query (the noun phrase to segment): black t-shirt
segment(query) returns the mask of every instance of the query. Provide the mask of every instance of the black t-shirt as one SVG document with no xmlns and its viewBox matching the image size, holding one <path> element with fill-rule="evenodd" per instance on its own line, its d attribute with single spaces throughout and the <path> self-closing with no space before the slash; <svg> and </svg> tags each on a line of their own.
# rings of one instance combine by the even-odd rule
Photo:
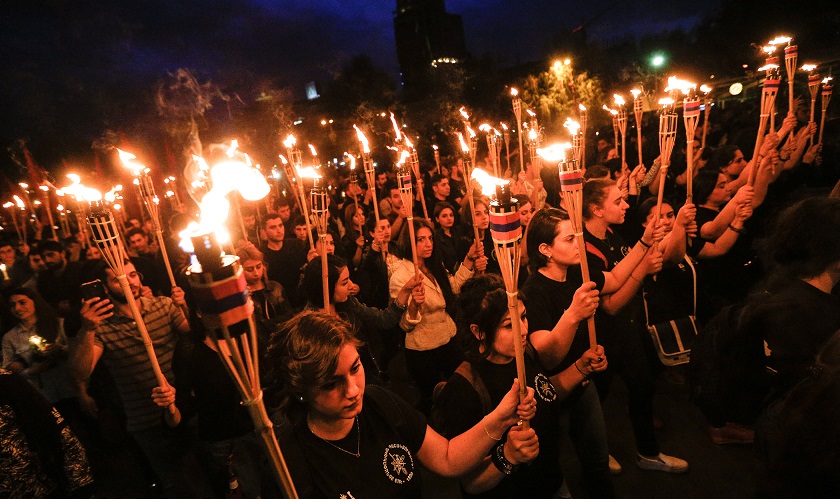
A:
<svg viewBox="0 0 840 499">
<path fill-rule="evenodd" d="M 301 268 L 306 263 L 307 249 L 304 243 L 296 239 L 286 239 L 279 251 L 269 249 L 265 244 L 260 249 L 264 256 L 267 267 L 267 276 L 269 280 L 279 282 L 285 291 L 290 302 L 294 305 L 299 305 L 300 301 L 297 292 Z"/>
<path fill-rule="evenodd" d="M 531 498 L 554 497 L 562 482 L 563 475 L 559 465 L 559 443 L 560 429 L 558 422 L 561 406 L 557 392 L 548 377 L 542 373 L 537 361 L 526 353 L 525 358 L 527 385 L 535 389 L 537 411 L 530 423 L 537 434 L 540 445 L 539 456 L 530 463 L 520 466 L 514 474 L 505 477 L 492 490 L 476 495 L 464 493 L 464 497 L 498 498 L 525 497 Z M 456 373 L 447 382 L 436 403 L 440 409 L 441 421 L 435 421 L 435 427 L 445 436 L 450 439 L 467 431 L 480 421 L 487 414 L 475 389 L 466 378 Z M 495 408 L 509 391 L 513 379 L 517 376 L 516 363 L 498 364 L 483 359 L 472 363 L 474 373 L 486 386 L 490 400 L 490 409 Z"/>
<path fill-rule="evenodd" d="M 664 268 L 654 276 L 647 276 L 644 282 L 644 289 L 650 325 L 686 317 L 694 314 L 694 276 L 691 268 L 684 258 L 677 266 Z"/>
<path fill-rule="evenodd" d="M 216 352 L 203 343 L 195 345 L 190 369 L 191 384 L 196 400 L 196 409 L 198 413 L 198 423 L 199 437 L 204 441 L 214 442 L 238 437 L 253 431 L 253 423 L 246 408 L 241 404 L 241 397 Z"/>
<path fill-rule="evenodd" d="M 397 396 L 378 386 L 367 386 L 363 399 L 363 409 L 358 417 L 358 432 L 355 426 L 344 439 L 330 443 L 314 435 L 309 429 L 305 422 L 295 427 L 293 437 L 301 452 L 290 452 L 285 455 L 293 481 L 309 475 L 309 484 L 316 490 L 314 497 L 338 498 L 419 498 L 421 494 L 418 453 L 425 438 L 427 426 L 425 417 Z M 358 448 L 360 457 L 340 450 L 334 446 L 353 452 Z"/>
<path fill-rule="evenodd" d="M 575 293 L 582 284 L 579 265 L 568 269 L 566 281 L 562 282 L 550 279 L 538 271 L 530 274 L 522 289 L 528 317 L 529 333 L 534 331 L 545 330 L 551 331 L 571 304 Z M 579 324 L 568 354 L 557 366 L 545 366 L 547 374 L 552 375 L 556 374 L 567 368 L 589 348 L 588 329 L 585 320 Z M 601 272 L 591 272 L 590 277 L 596 284 L 596 289 L 603 290 L 604 278 Z"/>
</svg>

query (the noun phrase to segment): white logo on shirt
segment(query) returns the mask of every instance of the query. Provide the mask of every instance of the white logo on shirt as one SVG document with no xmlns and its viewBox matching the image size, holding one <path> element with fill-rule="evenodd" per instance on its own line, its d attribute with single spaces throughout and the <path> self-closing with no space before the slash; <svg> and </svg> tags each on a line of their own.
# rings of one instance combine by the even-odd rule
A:
<svg viewBox="0 0 840 499">
<path fill-rule="evenodd" d="M 540 373 L 535 376 L 534 381 L 535 390 L 538 396 L 543 400 L 547 402 L 552 402 L 557 399 L 557 393 L 552 383 L 544 374 Z"/>
<path fill-rule="evenodd" d="M 341 494 L 339 495 L 339 499 L 355 499 L 355 498 L 350 491 L 345 492 L 347 493 Z"/>
<path fill-rule="evenodd" d="M 383 461 L 383 466 L 387 477 L 393 482 L 399 484 L 403 484 L 411 480 L 414 474 L 414 464 L 411 452 L 403 444 L 390 444 L 385 450 Z"/>
</svg>

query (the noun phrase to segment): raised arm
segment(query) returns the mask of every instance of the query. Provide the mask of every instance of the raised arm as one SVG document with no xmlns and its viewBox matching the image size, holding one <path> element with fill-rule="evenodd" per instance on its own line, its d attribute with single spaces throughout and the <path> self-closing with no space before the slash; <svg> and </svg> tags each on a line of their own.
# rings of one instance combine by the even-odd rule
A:
<svg viewBox="0 0 840 499">
<path fill-rule="evenodd" d="M 544 366 L 551 367 L 558 365 L 566 356 L 570 348 L 580 323 L 594 314 L 599 304 L 599 294 L 595 287 L 595 283 L 590 281 L 584 284 L 576 290 L 571 304 L 564 312 L 552 330 L 538 330 L 531 332 L 529 338 L 531 343 L 538 352 Z"/>
</svg>

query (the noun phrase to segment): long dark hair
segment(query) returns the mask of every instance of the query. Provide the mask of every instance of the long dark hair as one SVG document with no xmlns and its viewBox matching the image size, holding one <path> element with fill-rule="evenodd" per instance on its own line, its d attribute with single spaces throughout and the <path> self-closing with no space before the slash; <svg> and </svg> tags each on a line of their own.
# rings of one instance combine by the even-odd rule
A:
<svg viewBox="0 0 840 499">
<path fill-rule="evenodd" d="M 460 341 L 468 359 L 473 360 L 487 357 L 494 352 L 493 347 L 497 331 L 506 313 L 508 313 L 507 296 L 504 282 L 500 276 L 488 273 L 475 276 L 468 280 L 462 285 L 458 298 L 458 313 L 456 319 Z M 481 340 L 476 338 L 471 329 L 473 323 L 483 335 Z M 485 347 L 483 354 L 479 351 L 481 346 Z"/>
<path fill-rule="evenodd" d="M 449 279 L 450 275 L 444 265 L 439 250 L 438 245 L 434 244 L 431 257 L 426 260 L 426 266 L 432 274 L 435 280 L 440 287 L 446 302 L 446 311 L 453 319 L 457 313 L 454 294 Z M 410 233 L 407 226 L 408 219 L 400 230 L 399 241 L 400 254 L 404 259 L 411 260 L 411 248 Z M 434 228 L 428 220 L 421 218 L 413 218 L 415 238 L 420 229 L 427 228 L 434 237 Z"/>
<path fill-rule="evenodd" d="M 529 269 L 534 272 L 548 265 L 548 258 L 539 251 L 539 246 L 542 244 L 552 245 L 555 239 L 560 233 L 560 222 L 570 219 L 567 212 L 557 208 L 546 207 L 539 210 L 535 213 L 528 226 L 525 239 L 526 240 Z"/>
<path fill-rule="evenodd" d="M 315 257 L 305 266 L 301 288 L 303 290 L 309 304 L 313 306 L 322 308 L 324 304 L 323 300 L 322 263 L 320 257 Z M 341 258 L 334 255 L 327 255 L 328 273 L 328 288 L 330 299 L 334 296 L 335 288 L 342 270 L 347 267 L 346 262 Z"/>
<path fill-rule="evenodd" d="M 38 335 L 50 342 L 54 342 L 58 339 L 59 321 L 59 317 L 53 308 L 35 291 L 29 288 L 20 287 L 16 289 L 7 296 L 11 297 L 17 295 L 25 296 L 34 301 L 36 321 L 35 327 Z M 16 320 L 17 324 L 21 322 Z"/>
</svg>

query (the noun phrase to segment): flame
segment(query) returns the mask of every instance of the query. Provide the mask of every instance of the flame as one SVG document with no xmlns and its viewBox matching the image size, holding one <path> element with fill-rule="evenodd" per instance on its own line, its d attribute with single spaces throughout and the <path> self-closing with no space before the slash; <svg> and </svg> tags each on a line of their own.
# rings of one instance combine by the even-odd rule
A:
<svg viewBox="0 0 840 499">
<path fill-rule="evenodd" d="M 789 43 L 793 40 L 792 39 L 791 37 L 781 36 L 777 36 L 777 37 L 770 41 L 769 44 L 774 46 L 776 45 Z"/>
<path fill-rule="evenodd" d="M 14 203 L 10 201 L 3 204 L 3 208 L 7 208 L 5 209 L 11 208 L 15 206 L 15 203 Z"/>
<path fill-rule="evenodd" d="M 507 125 L 503 122 L 500 123 L 500 124 L 504 131 L 507 131 L 508 129 Z"/>
<path fill-rule="evenodd" d="M 822 82 L 823 85 L 830 85 L 833 78 L 829 76 L 823 79 Z"/>
<path fill-rule="evenodd" d="M 518 89 L 514 88 L 511 88 L 511 92 L 510 93 L 512 97 L 517 97 L 519 92 Z"/>
<path fill-rule="evenodd" d="M 21 187 L 24 189 L 28 189 L 29 187 L 29 185 L 28 184 L 24 182 L 20 182 L 19 185 Z"/>
<path fill-rule="evenodd" d="M 620 95 L 616 94 L 614 94 L 614 103 L 618 106 L 624 106 L 625 102 L 624 98 Z"/>
<path fill-rule="evenodd" d="M 433 144 L 432 146 L 433 150 L 438 151 L 438 149 L 439 149 L 437 145 Z"/>
<path fill-rule="evenodd" d="M 300 178 L 307 178 L 318 179 L 322 178 L 320 174 L 318 174 L 314 167 L 308 166 L 310 167 L 302 167 L 297 169 L 299 179 Z"/>
<path fill-rule="evenodd" d="M 576 121 L 570 118 L 566 118 L 566 119 L 563 125 L 570 133 L 571 135 L 576 136 L 578 133 L 580 128 L 580 124 Z"/>
<path fill-rule="evenodd" d="M 314 146 L 312 144 L 308 144 L 308 146 L 310 150 L 313 157 L 317 158 L 318 155 L 316 150 Z"/>
<path fill-rule="evenodd" d="M 406 160 L 410 157 L 410 153 L 408 150 L 404 149 L 401 152 L 400 157 L 398 161 L 396 166 L 399 167 L 405 164 Z"/>
<path fill-rule="evenodd" d="M 362 131 L 354 124 L 353 126 L 356 131 L 357 137 L 359 141 L 360 141 L 362 145 L 363 151 L 366 154 L 370 153 L 369 143 L 368 140 Z"/>
<path fill-rule="evenodd" d="M 674 100 L 670 98 L 666 97 L 667 98 L 663 98 L 659 99 L 658 104 L 664 106 L 670 106 L 674 105 Z"/>
<path fill-rule="evenodd" d="M 291 149 L 295 146 L 296 142 L 296 139 L 294 135 L 290 134 L 286 138 L 283 143 L 284 145 L 287 149 Z"/>
<path fill-rule="evenodd" d="M 629 92 L 633 95 L 634 99 L 638 99 L 642 92 L 640 89 L 633 89 Z"/>
<path fill-rule="evenodd" d="M 766 53 L 768 56 L 773 54 L 776 50 L 776 47 L 771 45 L 772 46 L 764 46 L 762 47 L 762 51 Z"/>
<path fill-rule="evenodd" d="M 580 104 L 579 105 L 579 110 L 582 112 L 586 112 L 587 110 L 587 109 L 582 103 Z"/>
<path fill-rule="evenodd" d="M 345 151 L 343 154 L 350 159 L 350 169 L 351 171 L 355 170 L 356 161 L 354 155 L 352 155 Z"/>
<path fill-rule="evenodd" d="M 704 84 L 700 86 L 700 90 L 705 94 L 709 94 L 712 90 L 712 87 L 710 87 Z"/>
<path fill-rule="evenodd" d="M 469 120 L 470 117 L 466 110 L 464 106 L 462 106 L 459 110 L 459 112 L 465 120 Z"/>
<path fill-rule="evenodd" d="M 62 188 L 63 191 L 75 197 L 79 202 L 88 202 L 90 203 L 102 200 L 102 195 L 98 190 L 82 185 L 79 175 L 75 174 L 68 174 L 67 177 L 72 181 L 71 185 Z M 20 203 L 18 207 L 23 207 Z M 19 199 L 16 195 L 15 199 Z"/>
<path fill-rule="evenodd" d="M 504 185 L 509 183 L 509 181 L 491 176 L 490 174 L 479 168 L 474 168 L 471 173 L 471 178 L 477 182 L 478 182 L 481 187 L 482 196 L 493 196 L 498 185 Z"/>
<path fill-rule="evenodd" d="M 548 161 L 556 163 L 562 162 L 566 160 L 566 151 L 572 148 L 570 143 L 559 143 L 550 145 L 544 148 L 538 148 L 537 153 L 542 157 Z"/>
<path fill-rule="evenodd" d="M 19 196 L 15 195 L 13 195 L 13 197 L 15 201 L 15 203 L 19 209 L 23 210 L 25 209 L 25 205 L 23 201 Z"/>
<path fill-rule="evenodd" d="M 532 117 L 536 117 L 536 113 L 529 109 L 526 110 L 526 111 L 528 115 L 530 115 Z"/>
<path fill-rule="evenodd" d="M 461 148 L 464 153 L 468 153 L 470 150 L 469 146 L 467 145 L 465 141 L 462 133 L 458 132 L 459 141 L 461 146 Z"/>
<path fill-rule="evenodd" d="M 393 112 L 390 112 L 390 118 L 393 128 L 395 132 L 395 139 L 396 141 L 400 141 L 402 136 L 400 129 L 397 123 Z"/>
<path fill-rule="evenodd" d="M 605 105 L 603 105 L 602 108 L 606 111 L 610 113 L 611 115 L 616 116 L 619 114 L 617 110 L 612 109 Z"/>
<path fill-rule="evenodd" d="M 413 144 L 409 139 L 407 135 L 404 135 L 404 141 L 405 145 L 409 148 L 414 148 Z"/>
<path fill-rule="evenodd" d="M 479 130 L 485 132 L 490 133 L 491 131 L 491 127 L 489 124 L 485 123 L 479 126 Z"/>
<path fill-rule="evenodd" d="M 530 129 L 528 133 L 528 136 L 529 140 L 534 141 L 536 141 L 538 137 L 538 134 L 536 130 L 534 129 Z"/>
<path fill-rule="evenodd" d="M 474 131 L 471 127 L 467 126 L 466 129 L 471 139 L 475 138 L 476 137 L 476 133 Z"/>
<path fill-rule="evenodd" d="M 757 71 L 769 71 L 780 68 L 779 67 L 779 66 L 775 64 L 767 64 L 763 66 L 758 68 Z"/>
<path fill-rule="evenodd" d="M 144 165 L 138 162 L 132 160 L 136 160 L 136 155 L 118 148 L 117 149 L 121 162 L 127 167 L 131 170 L 132 175 L 137 176 L 142 172 L 146 171 L 148 169 Z"/>
<path fill-rule="evenodd" d="M 801 68 L 802 70 L 810 72 L 815 70 L 817 67 L 817 65 L 815 64 L 803 64 L 803 66 Z"/>
<path fill-rule="evenodd" d="M 280 161 L 281 159 L 282 164 L 286 165 L 290 163 L 288 162 L 287 158 L 282 154 L 278 154 Z"/>
<path fill-rule="evenodd" d="M 57 204 L 56 207 L 57 211 L 64 211 L 64 206 L 61 204 Z"/>
<path fill-rule="evenodd" d="M 675 76 L 668 77 L 668 84 L 666 88 L 665 87 L 665 92 L 680 90 L 684 94 L 688 94 L 690 89 L 696 88 L 696 84 L 688 81 L 679 79 Z"/>
<path fill-rule="evenodd" d="M 228 149 L 227 149 L 225 153 L 227 156 L 232 158 L 236 153 L 239 147 L 238 140 L 234 139 L 233 139 Z"/>
</svg>

